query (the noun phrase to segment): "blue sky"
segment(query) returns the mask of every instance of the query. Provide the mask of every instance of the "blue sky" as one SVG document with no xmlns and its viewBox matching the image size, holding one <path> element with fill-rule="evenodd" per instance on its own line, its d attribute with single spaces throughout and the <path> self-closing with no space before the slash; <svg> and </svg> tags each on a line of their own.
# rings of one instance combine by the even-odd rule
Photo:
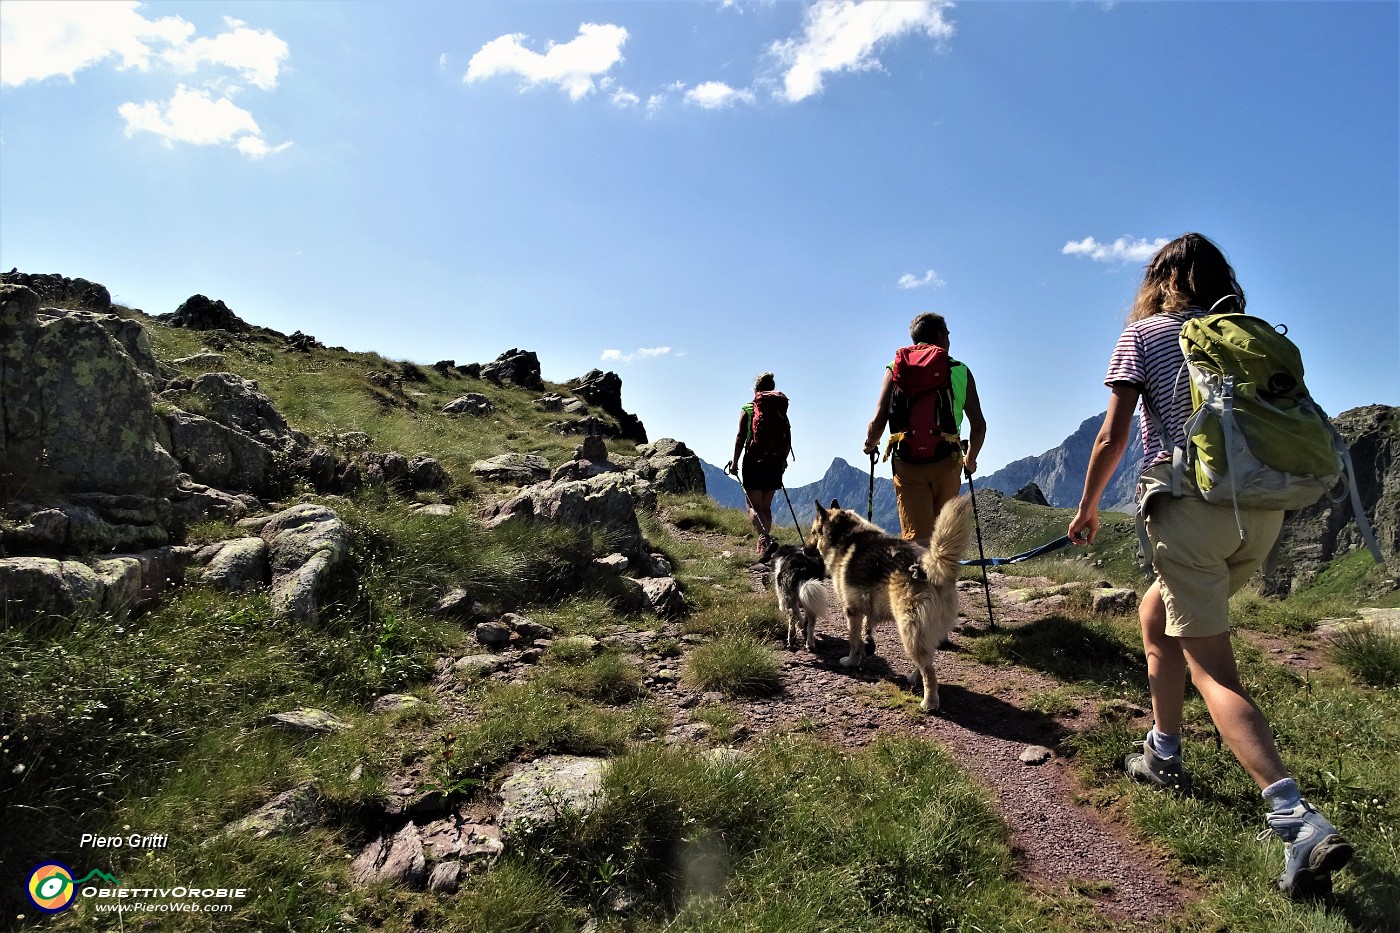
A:
<svg viewBox="0 0 1400 933">
<path fill-rule="evenodd" d="M 681 437 L 710 462 L 724 463 L 755 374 L 770 369 L 791 399 L 796 454 L 788 485 L 814 481 L 836 455 L 863 466 L 860 447 L 885 365 L 924 309 L 949 317 L 954 351 L 976 374 L 990 426 L 981 472 L 1052 447 L 1106 404 L 1103 369 L 1152 244 L 1195 229 L 1217 240 L 1233 261 L 1254 313 L 1285 323 L 1304 351 L 1314 395 L 1332 413 L 1366 403 L 1400 404 L 1400 5 L 1394 2 L 1076 3 L 469 2 L 73 3 L 2 0 L 0 17 L 0 268 L 88 277 L 147 313 L 170 312 L 194 292 L 223 300 L 248 322 L 419 363 L 485 361 L 514 346 L 537 351 L 547 380 L 564 381 L 597 366 L 622 375 L 624 402 L 655 436 Z"/>
</svg>

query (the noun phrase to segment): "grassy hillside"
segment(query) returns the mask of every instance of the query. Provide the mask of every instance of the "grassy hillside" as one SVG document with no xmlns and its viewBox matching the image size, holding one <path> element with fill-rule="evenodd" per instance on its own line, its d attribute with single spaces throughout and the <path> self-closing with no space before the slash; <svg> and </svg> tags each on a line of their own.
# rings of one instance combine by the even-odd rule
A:
<svg viewBox="0 0 1400 933">
<path fill-rule="evenodd" d="M 257 381 L 295 428 L 328 441 L 349 430 L 368 433 L 374 449 L 436 456 L 455 478 L 451 490 L 431 496 L 459 507 L 450 517 L 413 514 L 406 500 L 378 490 L 330 502 L 353 531 L 352 565 L 315 631 L 276 618 L 265 594 L 228 595 L 186 585 L 144 616 L 0 626 L 0 916 L 18 929 L 97 930 L 489 931 L 1104 930 L 1127 926 L 1101 915 L 1083 892 L 1046 890 L 1019 879 L 1005 828 L 986 792 L 932 742 L 910 736 L 850 752 L 799 731 L 754 737 L 742 758 L 657 743 L 671 723 L 638 672 L 641 657 L 674 659 L 679 678 L 724 700 L 699 712 L 715 741 L 737 738 L 729 700 L 772 694 L 783 622 L 770 596 L 751 592 L 751 532 L 741 515 L 698 496 L 662 497 L 662 517 L 642 516 L 647 539 L 674 564 L 692 608 L 677 634 L 635 649 L 620 641 L 595 653 L 552 645 L 525 682 L 480 679 L 448 697 L 432 690 L 437 660 L 473 651 L 472 632 L 428 612 L 442 592 L 459 586 L 491 612 L 518 611 L 566 636 L 657 631 L 661 623 L 608 584 L 572 572 L 605 548 L 586 528 L 485 529 L 473 518 L 482 498 L 497 491 L 469 478 L 473 460 L 513 450 L 566 460 L 578 440 L 548 433 L 532 392 L 416 369 L 397 391 L 370 382 L 371 372 L 406 372 L 400 362 L 334 349 L 286 354 L 277 340 L 175 331 L 146 320 L 157 355 L 165 361 L 215 349 L 226 369 Z M 1242 772 L 1211 741 L 1198 698 L 1191 713 L 1202 797 L 1169 802 L 1126 783 L 1114 764 L 1133 737 L 1110 717 L 1078 737 L 1076 761 L 1092 804 L 1118 813 L 1205 891 L 1202 900 L 1160 928 L 1246 931 L 1388 929 L 1400 891 L 1400 850 L 1396 843 L 1400 694 L 1382 679 L 1397 646 L 1381 641 L 1353 661 L 1304 676 L 1250 650 L 1243 664 L 1311 795 L 1344 820 L 1361 853 L 1356 871 L 1340 879 L 1338 905 L 1292 905 L 1266 890 L 1275 852 L 1238 845 L 1258 813 Z M 489 805 L 505 765 L 551 752 L 612 755 L 604 809 L 544 830 L 490 868 L 471 871 L 454 896 L 348 882 L 349 859 L 383 831 L 391 778 L 409 768 L 455 803 Z M 1052 675 L 1067 696 L 1145 696 L 1133 622 L 1068 611 L 988 647 L 1003 663 Z M 46 919 L 22 895 L 24 878 L 45 859 L 111 874 L 127 886 L 243 888 L 229 914 L 147 913 L 137 918 L 80 907 Z M 1323 618 L 1339 615 L 1359 571 L 1348 565 L 1325 577 L 1326 592 L 1285 603 L 1241 600 L 1238 623 L 1301 639 Z M 1131 527 L 1118 518 L 1089 552 L 1018 566 L 1018 572 L 1136 584 Z M 1063 533 L 1068 513 L 1006 500 L 982 518 L 988 555 L 1014 553 Z M 277 794 L 310 781 L 320 797 L 317 818 L 302 832 L 256 837 L 224 830 Z M 314 738 L 267 727 L 267 715 L 306 705 L 339 715 L 351 729 Z M 469 390 L 488 396 L 497 412 L 487 419 L 441 415 L 441 406 Z M 93 848 L 81 836 L 168 835 L 164 847 Z M 393 691 L 420 701 L 395 713 L 370 713 L 371 700 Z M 192 543 L 234 535 L 235 529 L 213 522 L 192 531 Z M 1065 664 L 1065 644 L 1082 646 L 1082 664 Z"/>
</svg>

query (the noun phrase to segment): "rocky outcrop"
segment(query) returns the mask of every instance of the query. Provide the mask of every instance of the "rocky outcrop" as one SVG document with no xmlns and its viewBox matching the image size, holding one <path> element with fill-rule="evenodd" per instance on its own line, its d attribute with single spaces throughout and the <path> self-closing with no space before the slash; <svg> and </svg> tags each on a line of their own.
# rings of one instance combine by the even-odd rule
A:
<svg viewBox="0 0 1400 933">
<path fill-rule="evenodd" d="M 1400 459 L 1400 409 L 1390 406 L 1372 405 L 1346 411 L 1332 420 L 1348 444 L 1360 497 L 1392 577 L 1400 570 Z M 1270 594 L 1285 594 L 1310 584 L 1328 561 L 1363 546 L 1349 497 L 1336 501 L 1326 495 L 1316 504 L 1288 515 L 1264 576 L 1263 591 Z"/>
<path fill-rule="evenodd" d="M 527 487 L 514 497 L 486 508 L 481 516 L 485 527 L 494 527 L 509 522 L 546 523 L 564 523 L 602 531 L 617 550 L 630 556 L 641 555 L 644 541 L 636 512 L 637 507 L 655 510 L 655 494 L 650 484 L 630 473 L 620 471 L 605 473 L 580 480 L 550 481 Z"/>
<path fill-rule="evenodd" d="M 479 374 L 480 378 L 498 385 L 508 384 L 543 392 L 545 388 L 541 377 L 541 367 L 536 353 L 512 348 L 499 356 L 496 360 L 481 367 Z"/>
<path fill-rule="evenodd" d="M 1014 499 L 1042 506 L 1049 506 L 1044 494 L 1036 483 L 1032 482 L 1027 484 L 1017 491 L 1012 497 Z"/>
<path fill-rule="evenodd" d="M 648 440 L 645 428 L 640 419 L 624 410 L 621 399 L 622 380 L 618 374 L 594 369 L 570 383 L 576 395 L 589 404 L 598 407 L 617 422 L 621 436 L 638 444 L 645 444 Z"/>
<path fill-rule="evenodd" d="M 178 465 L 159 443 L 150 390 L 139 365 L 96 315 L 86 312 L 40 311 L 38 296 L 25 286 L 0 285 L 0 330 L 7 336 L 0 348 L 0 391 L 5 399 L 0 418 L 0 457 L 5 462 L 0 480 L 5 500 L 22 502 L 83 492 L 163 498 L 173 492 Z"/>
<path fill-rule="evenodd" d="M 652 482 L 658 492 L 705 494 L 706 488 L 705 476 L 699 457 L 682 442 L 671 438 L 663 438 L 655 442 L 637 446 L 638 457 L 632 468 L 635 473 Z"/>
<path fill-rule="evenodd" d="M 43 307 L 49 307 L 93 311 L 105 314 L 111 311 L 112 305 L 109 290 L 102 285 L 79 278 L 69 278 L 59 275 L 22 273 L 13 268 L 10 272 L 0 274 L 0 284 L 23 286 L 34 291 Z"/>
<path fill-rule="evenodd" d="M 0 558 L 0 600 L 10 620 L 92 616 L 104 613 L 119 616 L 150 601 L 181 580 L 192 548 L 165 548 L 89 561 L 28 556 Z"/>
<path fill-rule="evenodd" d="M 197 294 L 184 301 L 172 315 L 158 315 L 157 319 L 168 326 L 202 331 L 213 330 L 222 330 L 234 332 L 246 332 L 251 329 L 249 325 L 235 315 L 222 300 L 212 300 L 201 294 Z"/>
</svg>

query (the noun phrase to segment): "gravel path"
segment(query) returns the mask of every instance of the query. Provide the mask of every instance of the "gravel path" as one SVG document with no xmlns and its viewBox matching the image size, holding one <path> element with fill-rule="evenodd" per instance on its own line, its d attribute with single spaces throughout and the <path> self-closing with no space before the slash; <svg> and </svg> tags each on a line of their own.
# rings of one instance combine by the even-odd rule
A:
<svg viewBox="0 0 1400 933">
<path fill-rule="evenodd" d="M 878 633 L 879 652 L 860 673 L 838 666 L 846 648 L 844 620 L 832 612 L 817 624 L 816 652 L 784 652 L 783 692 L 775 698 L 729 700 L 726 705 L 742 717 L 737 741 L 775 732 L 814 732 L 844 747 L 863 747 L 882 734 L 915 734 L 937 741 L 963 768 L 987 788 L 1009 828 L 1019 871 L 1028 882 L 1051 890 L 1072 890 L 1092 898 L 1109 918 L 1147 925 L 1180 911 L 1200 894 L 1182 882 L 1183 873 L 1112 817 L 1079 802 L 1086 790 L 1057 751 L 1066 734 L 1097 722 L 1097 702 L 1082 702 L 1076 715 L 1057 719 L 1025 710 L 1025 697 L 1061 686 L 1040 673 L 1013 666 L 989 667 L 974 660 L 966 649 L 970 638 L 986 621 L 986 603 L 980 580 L 960 583 L 960 627 L 937 657 L 942 709 L 936 717 L 921 714 L 904 678 L 913 668 L 901 652 L 892 622 Z M 1009 588 L 1050 587 L 1050 581 L 990 574 L 996 621 L 1000 627 L 1014 627 L 1052 613 L 1063 596 L 1023 603 L 1008 597 Z M 684 723 L 697 703 L 719 701 L 716 695 L 697 697 L 677 685 L 655 692 L 652 698 L 671 706 L 677 722 Z M 1034 745 L 1052 750 L 1049 760 L 1036 766 L 1022 762 L 1021 754 Z M 766 566 L 753 565 L 753 588 L 773 598 Z"/>
</svg>

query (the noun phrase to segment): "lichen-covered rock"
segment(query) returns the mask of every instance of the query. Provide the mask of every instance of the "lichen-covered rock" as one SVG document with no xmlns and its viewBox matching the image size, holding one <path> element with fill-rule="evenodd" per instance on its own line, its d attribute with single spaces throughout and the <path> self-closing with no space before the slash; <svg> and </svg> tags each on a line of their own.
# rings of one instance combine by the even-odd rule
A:
<svg viewBox="0 0 1400 933">
<path fill-rule="evenodd" d="M 261 537 L 267 543 L 269 562 L 272 575 L 272 604 L 278 614 L 309 623 L 315 623 L 319 617 L 317 600 L 332 572 L 347 556 L 349 547 L 349 531 L 334 511 L 324 506 L 302 503 L 274 515 L 262 526 Z"/>
<path fill-rule="evenodd" d="M 262 839 L 274 835 L 284 835 L 302 832 L 314 825 L 319 818 L 319 788 L 313 783 L 307 782 L 298 785 L 280 794 L 252 813 L 227 825 L 224 830 L 224 835 L 246 835 L 256 839 Z"/>
<path fill-rule="evenodd" d="M 508 383 L 525 388 L 540 391 L 544 391 L 539 360 L 536 353 L 512 348 L 499 356 L 496 360 L 481 367 L 480 378 L 498 384 Z"/>
<path fill-rule="evenodd" d="M 0 376 L 0 393 L 5 400 L 0 412 L 0 459 L 7 489 L 60 496 L 70 492 L 124 494 L 166 498 L 173 489 L 178 466 L 157 441 L 157 424 L 150 390 L 139 365 L 92 312 L 39 311 L 37 294 L 22 285 L 0 285 Z"/>
<path fill-rule="evenodd" d="M 240 592 L 257 589 L 270 581 L 270 568 L 267 542 L 259 536 L 232 540 L 221 543 L 201 574 L 202 581 L 212 588 L 227 592 Z"/>
<path fill-rule="evenodd" d="M 16 618 L 44 619 L 57 616 L 66 617 L 91 614 L 101 611 L 104 592 L 101 578 L 90 568 L 79 562 L 37 557 L 0 558 L 0 604 L 4 605 L 12 620 Z"/>
<path fill-rule="evenodd" d="M 441 411 L 446 414 L 463 414 L 480 417 L 491 414 L 495 408 L 485 396 L 475 393 L 469 393 L 458 398 L 447 404 Z"/>
<path fill-rule="evenodd" d="M 588 813 L 603 800 L 602 775 L 607 761 L 599 758 L 570 756 L 547 756 L 531 762 L 516 766 L 501 786 L 500 793 L 503 804 L 499 822 L 503 838 L 509 841 L 512 836 L 553 824 L 566 810 Z"/>
</svg>

